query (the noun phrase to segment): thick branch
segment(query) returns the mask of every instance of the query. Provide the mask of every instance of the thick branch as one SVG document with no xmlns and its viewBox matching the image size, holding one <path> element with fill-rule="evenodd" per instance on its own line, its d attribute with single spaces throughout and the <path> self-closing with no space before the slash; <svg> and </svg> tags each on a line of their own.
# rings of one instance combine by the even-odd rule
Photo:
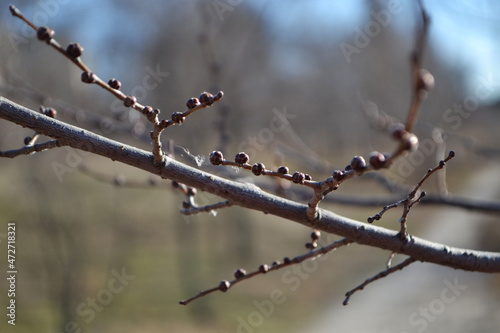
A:
<svg viewBox="0 0 500 333">
<path fill-rule="evenodd" d="M 266 193 L 254 185 L 235 182 L 198 170 L 166 157 L 164 166 L 155 165 L 152 153 L 97 135 L 89 131 L 69 125 L 31 110 L 0 97 L 0 118 L 16 123 L 58 140 L 61 144 L 100 155 L 143 170 L 214 194 L 231 201 L 236 205 L 275 215 L 313 228 L 344 237 L 355 242 L 407 255 L 419 261 L 429 262 L 466 270 L 486 272 L 500 272 L 500 253 L 476 251 L 449 247 L 414 237 L 405 242 L 398 237 L 398 232 L 360 222 L 320 209 L 318 219 L 311 221 L 307 216 L 307 205 L 301 204 Z"/>
</svg>

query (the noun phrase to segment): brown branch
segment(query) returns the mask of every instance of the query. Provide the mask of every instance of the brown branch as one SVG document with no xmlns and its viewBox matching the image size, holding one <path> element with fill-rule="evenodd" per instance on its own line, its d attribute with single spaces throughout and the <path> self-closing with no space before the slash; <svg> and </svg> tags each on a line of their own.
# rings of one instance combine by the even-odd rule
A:
<svg viewBox="0 0 500 333">
<path fill-rule="evenodd" d="M 355 288 L 347 292 L 345 296 L 346 296 L 345 301 L 344 299 L 343 305 L 348 305 L 349 303 L 350 297 L 356 292 L 360 290 L 363 290 L 365 286 L 377 280 L 385 277 L 389 275 L 390 274 L 402 269 L 416 261 L 416 259 L 410 257 L 401 263 L 393 267 L 389 268 L 382 272 L 366 280 L 361 284 Z"/>
<path fill-rule="evenodd" d="M 19 149 L 6 151 L 0 151 L 0 157 L 14 158 L 21 155 L 27 155 L 31 154 L 35 152 L 39 152 L 53 148 L 60 147 L 61 145 L 59 141 L 57 140 L 53 140 L 46 142 L 33 145 L 28 145 L 23 147 Z"/>
<path fill-rule="evenodd" d="M 376 220 L 380 220 L 385 212 L 402 204 L 403 206 L 403 213 L 400 219 L 401 227 L 400 236 L 405 239 L 407 235 L 406 230 L 406 223 L 407 217 L 411 209 L 414 204 L 419 202 L 425 197 L 426 193 L 422 192 L 416 200 L 415 197 L 420 188 L 427 179 L 433 174 L 439 170 L 443 169 L 447 162 L 455 156 L 455 151 L 450 151 L 448 156 L 445 160 L 441 160 L 437 166 L 433 168 L 428 170 L 427 172 L 417 184 L 411 192 L 403 199 L 389 205 L 384 206 L 382 210 L 377 214 L 368 218 L 367 221 L 372 224 Z"/>
<path fill-rule="evenodd" d="M 133 108 L 143 114 L 153 125 L 153 130 L 150 137 L 153 141 L 153 151 L 155 163 L 159 164 L 163 163 L 163 152 L 160 137 L 163 130 L 170 126 L 183 123 L 186 117 L 197 111 L 210 106 L 215 102 L 219 101 L 223 96 L 223 92 L 219 91 L 215 96 L 206 92 L 202 93 L 199 98 L 192 98 L 187 101 L 187 110 L 173 113 L 170 119 L 159 120 L 160 110 L 138 103 L 136 96 L 128 96 L 119 90 L 121 86 L 120 82 L 113 78 L 106 82 L 90 70 L 90 69 L 80 58 L 83 52 L 83 47 L 77 43 L 72 43 L 65 49 L 53 38 L 55 34 L 54 30 L 46 26 L 38 27 L 21 13 L 14 5 L 10 5 L 9 8 L 12 15 L 21 19 L 37 32 L 37 38 L 51 46 L 83 71 L 81 77 L 82 82 L 89 84 L 96 84 L 110 93 L 121 101 L 127 107 Z"/>
<path fill-rule="evenodd" d="M 219 286 L 202 291 L 198 294 L 186 300 L 180 301 L 179 304 L 186 305 L 195 300 L 217 291 L 227 292 L 231 287 L 240 282 L 254 277 L 258 275 L 281 269 L 293 265 L 298 264 L 308 259 L 314 258 L 327 253 L 345 245 L 352 243 L 349 239 L 344 238 L 328 245 L 305 254 L 290 259 L 286 257 L 282 262 L 275 261 L 271 266 L 265 265 L 267 264 L 260 265 L 259 269 L 251 273 L 247 273 L 242 269 L 240 269 L 235 272 L 235 279 L 231 281 L 224 280 L 220 282 Z"/>
<path fill-rule="evenodd" d="M 489 252 L 447 247 L 446 245 L 431 242 L 412 236 L 408 242 L 403 242 L 395 231 L 353 220 L 322 209 L 318 209 L 319 217 L 313 222 L 307 216 L 308 206 L 267 193 L 254 185 L 241 183 L 225 179 L 191 167 L 167 157 L 165 165 L 160 168 L 155 164 L 153 154 L 145 151 L 104 137 L 46 116 L 0 97 L 0 118 L 29 128 L 42 134 L 59 140 L 60 144 L 96 154 L 178 182 L 216 195 L 232 202 L 236 205 L 274 215 L 322 231 L 339 235 L 355 242 L 407 255 L 418 260 L 471 271 L 490 272 L 500 272 L 500 253 Z"/>
<path fill-rule="evenodd" d="M 233 206 L 233 203 L 229 200 L 225 200 L 227 201 L 222 201 L 217 203 L 203 206 L 192 206 L 189 208 L 183 209 L 182 208 L 181 213 L 185 215 L 192 215 L 201 213 L 214 212 L 217 210 Z"/>
<path fill-rule="evenodd" d="M 406 124 L 406 131 L 412 132 L 417 119 L 421 104 L 426 97 L 428 90 L 432 89 L 434 81 L 433 77 L 429 72 L 422 70 L 422 65 L 425 46 L 425 43 L 427 39 L 430 19 L 423 6 L 421 0 L 417 0 L 418 6 L 420 11 L 421 21 L 416 29 L 416 37 L 414 50 L 411 57 L 412 69 L 413 96 Z"/>
</svg>

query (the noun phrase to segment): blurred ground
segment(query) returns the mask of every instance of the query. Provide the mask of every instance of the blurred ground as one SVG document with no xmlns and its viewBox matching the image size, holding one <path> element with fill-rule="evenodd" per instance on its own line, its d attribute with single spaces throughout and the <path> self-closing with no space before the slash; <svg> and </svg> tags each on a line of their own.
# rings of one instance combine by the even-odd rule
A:
<svg viewBox="0 0 500 333">
<path fill-rule="evenodd" d="M 463 272 L 417 263 L 355 294 L 348 307 L 341 307 L 344 293 L 381 269 L 389 254 L 353 244 L 303 267 L 307 275 L 290 269 L 259 277 L 238 285 L 226 294 L 212 294 L 184 308 L 176 303 L 231 276 L 238 267 L 254 271 L 260 264 L 304 253 L 310 230 L 280 219 L 234 207 L 212 215 L 184 217 L 179 213 L 184 197 L 172 190 L 169 181 L 151 180 L 149 175 L 105 159 L 63 148 L 34 155 L 0 160 L 0 248 L 4 248 L 7 222 L 17 223 L 18 305 L 16 332 L 178 332 L 257 332 L 353 330 L 359 324 L 360 331 L 382 332 L 457 331 L 482 332 L 495 330 L 500 281 L 498 276 Z M 160 108 L 165 116 L 184 109 L 185 100 L 204 91 L 225 91 L 223 101 L 188 118 L 182 126 L 171 128 L 163 137 L 203 158 L 216 148 L 231 156 L 242 150 L 269 167 L 283 164 L 311 174 L 314 179 L 327 178 L 335 168 L 343 168 L 354 155 L 365 155 L 373 150 L 391 151 L 395 144 L 373 119 L 376 114 L 405 120 L 411 96 L 409 57 L 412 48 L 415 20 L 414 7 L 405 3 L 393 10 L 390 21 L 347 58 L 341 49 L 342 42 L 356 46 L 358 32 L 377 21 L 371 12 L 384 13 L 390 9 L 388 1 L 355 1 L 352 8 L 340 2 L 316 1 L 310 5 L 236 1 L 106 1 L 68 2 L 49 0 L 45 2 L 19 1 L 15 3 L 27 15 L 53 27 L 62 45 L 77 41 L 85 47 L 83 60 L 104 79 L 115 76 L 123 82 L 122 90 L 137 95 L 143 103 Z M 445 171 L 450 193 L 499 201 L 500 194 L 496 183 L 499 167 L 498 96 L 497 69 L 474 73 L 483 53 L 496 54 L 490 45 L 499 45 L 496 20 L 478 15 L 479 9 L 494 14 L 497 4 L 459 7 L 453 1 L 445 2 L 445 16 L 429 3 L 429 14 L 433 20 L 424 66 L 433 73 L 437 85 L 423 105 L 416 131 L 421 143 L 419 150 L 383 174 L 401 185 L 412 185 L 451 148 L 458 152 Z M 0 95 L 36 110 L 41 105 L 58 109 L 58 119 L 150 151 L 148 124 L 135 112 L 130 112 L 97 87 L 81 84 L 79 70 L 35 38 L 8 10 L 8 3 L 0 0 Z M 410 214 L 410 232 L 452 245 L 500 252 L 498 216 L 419 204 Z M 482 29 L 481 50 L 473 60 L 448 53 L 438 33 L 452 21 L 466 17 L 471 31 L 475 21 Z M 455 277 L 468 288 L 429 323 L 410 325 L 409 317 L 422 306 L 430 304 Z M 392 193 L 368 176 L 345 183 L 335 194 L 379 198 Z M 0 121 L 0 150 L 17 149 L 32 132 Z M 323 207 L 362 221 L 382 209 L 323 203 Z M 379 224 L 395 230 L 401 211 L 388 212 Z M 210 166 L 205 162 L 200 168 L 232 177 L 249 174 Z M 82 167 L 108 176 L 109 182 L 97 180 L 81 171 Z M 6 279 L 0 281 L 0 304 L 7 304 Z M 457 45 L 467 53 L 476 52 L 465 37 Z M 424 189 L 435 194 L 437 174 L 425 184 Z M 202 193 L 198 195 L 200 205 L 217 199 Z M 289 115 L 284 127 L 274 126 L 281 115 Z M 125 179 L 125 186 L 115 186 L 113 178 Z M 465 229 L 447 231 L 459 221 Z M 141 189 L 127 187 L 134 182 L 145 185 Z M 1 320 L 0 331 L 13 328 Z M 449 28 L 449 39 L 457 38 L 453 28 Z M 67 172 L 60 173 L 59 165 L 68 166 Z M 279 293 L 278 303 L 269 302 Z"/>
</svg>

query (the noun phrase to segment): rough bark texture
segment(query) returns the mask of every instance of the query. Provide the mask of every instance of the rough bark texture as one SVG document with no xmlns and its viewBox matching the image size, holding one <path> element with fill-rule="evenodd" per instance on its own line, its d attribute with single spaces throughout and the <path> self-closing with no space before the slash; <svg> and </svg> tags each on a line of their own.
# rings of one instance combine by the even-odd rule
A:
<svg viewBox="0 0 500 333">
<path fill-rule="evenodd" d="M 455 248 L 411 236 L 408 241 L 404 241 L 398 236 L 398 232 L 360 222 L 335 214 L 331 211 L 320 209 L 320 217 L 312 222 L 306 215 L 307 205 L 288 200 L 265 192 L 252 184 L 245 184 L 225 179 L 191 167 L 166 157 L 163 165 L 155 164 L 152 153 L 103 137 L 91 132 L 62 122 L 16 104 L 0 96 L 0 118 L 34 130 L 40 133 L 58 140 L 60 145 L 67 146 L 97 154 L 143 170 L 208 192 L 229 200 L 236 205 L 274 215 L 317 229 L 344 237 L 355 242 L 407 255 L 417 260 L 471 271 L 488 272 L 500 272 L 500 253 L 496 253 Z"/>
</svg>

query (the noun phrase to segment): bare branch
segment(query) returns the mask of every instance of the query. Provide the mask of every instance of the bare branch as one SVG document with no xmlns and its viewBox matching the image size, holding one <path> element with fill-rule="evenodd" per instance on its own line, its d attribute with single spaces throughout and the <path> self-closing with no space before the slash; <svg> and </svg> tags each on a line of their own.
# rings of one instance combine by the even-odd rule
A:
<svg viewBox="0 0 500 333">
<path fill-rule="evenodd" d="M 19 149 L 7 151 L 0 151 L 0 157 L 14 158 L 21 155 L 27 155 L 31 154 L 35 152 L 39 152 L 53 148 L 60 147 L 61 145 L 58 140 L 53 140 L 46 142 L 33 145 L 28 145 L 23 147 Z"/>
<path fill-rule="evenodd" d="M 226 292 L 234 285 L 244 280 L 263 274 L 303 262 L 305 260 L 317 257 L 324 254 L 351 243 L 353 242 L 345 238 L 344 238 L 328 245 L 303 255 L 300 255 L 292 259 L 286 257 L 282 263 L 276 261 L 271 266 L 265 265 L 267 264 L 260 265 L 259 269 L 251 273 L 247 273 L 242 269 L 237 270 L 235 273 L 236 280 L 230 281 L 224 280 L 220 282 L 219 286 L 203 291 L 189 299 L 178 302 L 182 305 L 186 305 L 195 300 L 214 292 L 219 291 Z"/>
<path fill-rule="evenodd" d="M 430 19 L 423 6 L 421 0 L 417 0 L 418 6 L 420 11 L 421 21 L 416 29 L 416 37 L 414 50 L 411 57 L 413 86 L 413 97 L 408 116 L 406 126 L 406 131 L 412 132 L 417 119 L 421 104 L 426 97 L 428 90 L 432 88 L 434 84 L 434 79 L 430 73 L 422 69 L 422 64 L 425 45 L 427 38 Z"/>
<path fill-rule="evenodd" d="M 402 204 L 404 208 L 403 213 L 400 219 L 401 227 L 400 235 L 404 240 L 407 236 L 406 227 L 406 223 L 407 217 L 411 209 L 414 204 L 420 202 L 424 198 L 426 193 L 422 191 L 416 200 L 415 197 L 420 188 L 427 179 L 438 170 L 443 169 L 447 162 L 455 156 L 455 151 L 450 151 L 448 156 L 445 160 L 441 160 L 437 166 L 433 168 L 428 170 L 427 172 L 417 184 L 411 192 L 405 198 L 394 203 L 389 205 L 384 206 L 382 210 L 377 214 L 368 218 L 367 221 L 372 224 L 376 220 L 380 220 L 385 212 L 390 209 L 395 208 Z"/>
<path fill-rule="evenodd" d="M 46 26 L 38 27 L 23 15 L 14 5 L 10 5 L 9 8 L 12 15 L 21 19 L 37 32 L 37 38 L 51 46 L 83 71 L 81 77 L 82 82 L 89 84 L 96 84 L 123 102 L 124 106 L 132 108 L 141 113 L 153 124 L 153 130 L 150 137 L 153 141 L 153 151 L 155 163 L 159 164 L 163 162 L 163 155 L 162 146 L 160 138 L 163 130 L 170 126 L 183 123 L 186 117 L 199 110 L 210 106 L 215 102 L 219 101 L 223 96 L 223 92 L 219 91 L 215 96 L 204 91 L 199 98 L 191 98 L 186 102 L 187 109 L 183 112 L 176 112 L 172 114 L 171 119 L 167 119 L 159 120 L 159 116 L 160 110 L 138 103 L 136 97 L 132 95 L 128 96 L 119 90 L 121 87 L 121 82 L 114 78 L 109 79 L 108 82 L 103 81 L 99 76 L 92 72 L 88 66 L 81 60 L 84 48 L 78 43 L 72 43 L 65 49 L 53 38 L 55 34 L 54 30 Z"/>
<path fill-rule="evenodd" d="M 137 148 L 103 137 L 91 132 L 62 122 L 16 104 L 0 96 L 0 118 L 15 123 L 56 139 L 63 145 L 90 152 L 143 170 L 208 192 L 229 200 L 236 205 L 281 217 L 315 229 L 345 237 L 355 242 L 407 255 L 418 260 L 466 270 L 485 272 L 500 272 L 500 253 L 489 252 L 447 247 L 446 245 L 430 242 L 413 236 L 405 243 L 397 236 L 398 232 L 356 221 L 322 209 L 318 209 L 319 217 L 312 222 L 307 215 L 308 206 L 267 193 L 254 185 L 231 181 L 185 165 L 165 156 L 165 165 L 161 166 L 154 163 L 153 154 Z"/>
<path fill-rule="evenodd" d="M 347 292 L 345 296 L 346 296 L 345 301 L 344 299 L 343 305 L 348 305 L 349 303 L 350 297 L 356 292 L 360 290 L 363 290 L 365 286 L 377 280 L 385 277 L 389 275 L 390 274 L 402 269 L 416 261 L 416 259 L 410 257 L 401 263 L 391 268 L 389 268 L 382 272 L 366 280 L 361 284 L 355 288 Z"/>
<path fill-rule="evenodd" d="M 181 213 L 185 215 L 192 215 L 201 213 L 206 212 L 213 212 L 219 209 L 228 208 L 226 207 L 230 207 L 234 204 L 229 200 L 225 200 L 227 201 L 222 201 L 214 204 L 202 206 L 193 206 L 189 208 L 181 210 Z"/>
</svg>

